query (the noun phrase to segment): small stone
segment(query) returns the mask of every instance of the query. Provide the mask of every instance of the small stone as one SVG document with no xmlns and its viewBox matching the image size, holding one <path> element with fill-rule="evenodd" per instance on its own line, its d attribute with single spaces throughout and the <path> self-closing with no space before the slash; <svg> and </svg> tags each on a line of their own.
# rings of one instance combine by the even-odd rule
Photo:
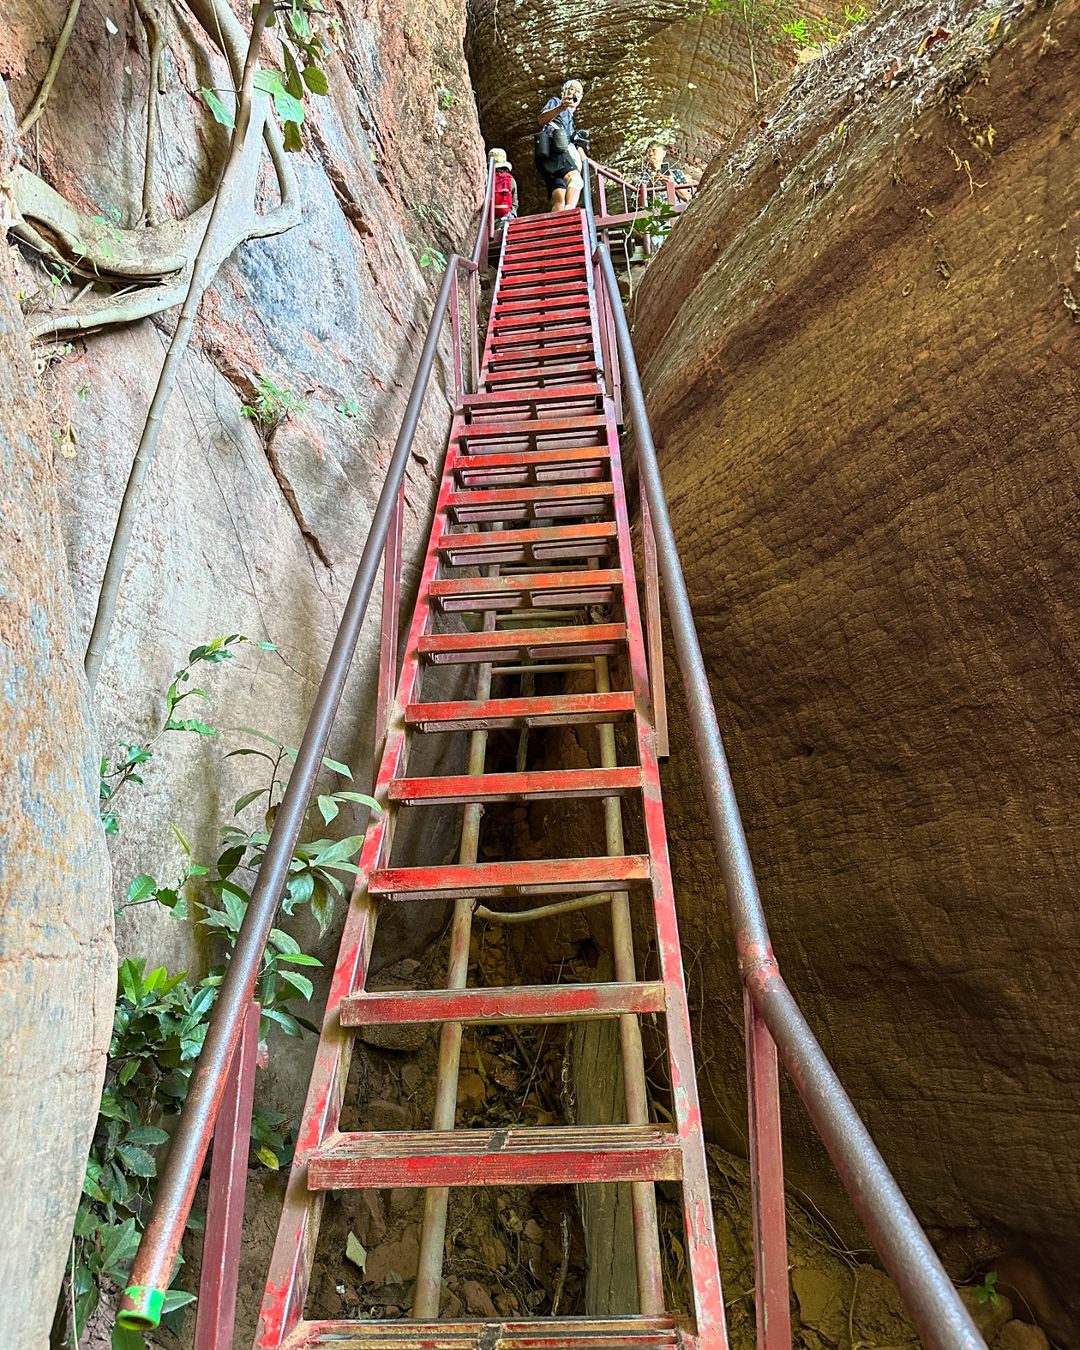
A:
<svg viewBox="0 0 1080 1350">
<path fill-rule="evenodd" d="M 367 1128 L 374 1131 L 406 1131 L 412 1129 L 413 1125 L 412 1113 L 407 1106 L 399 1103 L 382 1100 L 376 1100 L 369 1103 L 365 1112 Z"/>
<path fill-rule="evenodd" d="M 850 1280 L 844 1286 L 826 1272 L 810 1267 L 797 1267 L 792 1270 L 791 1279 L 792 1285 L 798 1304 L 800 1320 L 804 1326 L 819 1331 L 827 1339 L 839 1341 L 841 1325 L 846 1319 L 845 1295 L 850 1295 Z"/>
<path fill-rule="evenodd" d="M 344 1206 L 350 1221 L 350 1225 L 360 1243 L 369 1250 L 385 1239 L 387 1228 L 380 1196 L 377 1191 L 363 1190 L 348 1193 Z"/>
<path fill-rule="evenodd" d="M 440 1307 L 440 1318 L 459 1318 L 464 1311 L 464 1305 L 457 1295 L 444 1287 Z"/>
<path fill-rule="evenodd" d="M 503 1292 L 498 1295 L 495 1301 L 498 1312 L 505 1317 L 509 1317 L 520 1311 L 520 1306 L 516 1297 L 513 1293 L 507 1292 Z"/>
<path fill-rule="evenodd" d="M 1049 1350 L 1049 1341 L 1045 1333 L 1037 1326 L 1014 1319 L 1007 1322 L 993 1343 L 993 1350 Z"/>
<path fill-rule="evenodd" d="M 959 1292 L 980 1333 L 988 1344 L 998 1335 L 1012 1318 L 1013 1309 L 1010 1300 L 1003 1295 L 997 1293 L 992 1297 L 980 1297 L 981 1289 L 966 1285 Z"/>
<path fill-rule="evenodd" d="M 397 1284 L 414 1278 L 417 1271 L 419 1255 L 419 1239 L 415 1229 L 407 1229 L 399 1238 L 381 1243 L 373 1249 L 369 1247 L 364 1273 L 365 1281 L 378 1286 L 393 1282 Z"/>
<path fill-rule="evenodd" d="M 421 1193 L 417 1189 L 409 1188 L 395 1188 L 390 1191 L 389 1198 L 389 1206 L 391 1214 L 396 1217 L 412 1212 L 416 1207 Z"/>
<path fill-rule="evenodd" d="M 540 1224 L 534 1219 L 530 1219 L 525 1224 L 523 1230 L 524 1235 L 529 1242 L 535 1245 L 542 1245 L 544 1240 L 544 1231 Z"/>
<path fill-rule="evenodd" d="M 497 1317 L 497 1312 L 489 1294 L 478 1282 L 470 1280 L 462 1282 L 462 1290 L 468 1310 L 476 1315 L 493 1319 Z"/>
</svg>

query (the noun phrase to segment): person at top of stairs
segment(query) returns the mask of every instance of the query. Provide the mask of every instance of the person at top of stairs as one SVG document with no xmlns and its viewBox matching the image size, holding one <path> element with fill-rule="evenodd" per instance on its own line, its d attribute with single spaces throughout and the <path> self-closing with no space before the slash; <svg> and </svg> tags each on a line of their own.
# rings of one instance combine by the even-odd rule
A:
<svg viewBox="0 0 1080 1350">
<path fill-rule="evenodd" d="M 494 165 L 493 200 L 494 216 L 497 221 L 503 221 L 514 218 L 518 215 L 519 208 L 518 187 L 512 172 L 512 165 L 508 159 L 505 150 L 500 148 L 493 148 L 489 153 L 489 159 Z"/>
<path fill-rule="evenodd" d="M 561 97 L 549 99 L 541 111 L 538 121 L 540 129 L 535 142 L 534 161 L 550 200 L 550 210 L 554 212 L 577 207 L 583 186 L 582 167 L 582 153 L 578 143 L 584 135 L 575 128 L 574 113 L 584 97 L 584 86 L 579 80 L 569 79 L 562 86 Z"/>
</svg>

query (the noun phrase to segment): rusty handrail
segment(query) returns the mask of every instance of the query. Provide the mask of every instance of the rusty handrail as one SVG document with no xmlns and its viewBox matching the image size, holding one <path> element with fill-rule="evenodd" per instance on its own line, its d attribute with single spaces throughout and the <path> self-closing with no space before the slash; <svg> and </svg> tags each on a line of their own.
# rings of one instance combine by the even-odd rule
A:
<svg viewBox="0 0 1080 1350">
<path fill-rule="evenodd" d="M 626 404 L 634 434 L 638 466 L 653 519 L 670 626 L 687 703 L 688 718 L 701 771 L 720 869 L 727 893 L 742 982 L 752 1005 L 760 1014 L 865 1228 L 897 1287 L 921 1339 L 932 1350 L 977 1350 L 985 1343 L 780 973 L 773 951 L 726 756 L 669 512 L 630 332 L 609 251 L 597 241 L 587 179 L 585 198 L 593 254 L 604 279 L 608 314 L 614 326 Z"/>
<path fill-rule="evenodd" d="M 118 1310 L 118 1326 L 145 1331 L 157 1326 L 229 1076 L 269 935 L 280 905 L 293 857 L 352 661 L 396 509 L 451 296 L 461 269 L 471 275 L 470 296 L 475 296 L 476 264 L 453 254 L 448 261 L 395 446 L 347 602 L 252 892 L 212 1013 L 206 1038 L 192 1073 L 187 1098 L 176 1129 L 151 1210 Z M 479 260 L 489 244 L 493 167 L 489 167 L 486 194 L 472 256 Z"/>
</svg>

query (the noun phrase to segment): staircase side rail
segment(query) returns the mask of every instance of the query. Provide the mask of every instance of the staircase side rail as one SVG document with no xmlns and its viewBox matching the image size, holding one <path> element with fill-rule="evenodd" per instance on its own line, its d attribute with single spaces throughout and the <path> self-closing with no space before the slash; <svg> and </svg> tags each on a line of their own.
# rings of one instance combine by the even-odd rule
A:
<svg viewBox="0 0 1080 1350">
<path fill-rule="evenodd" d="M 318 776 L 378 573 L 391 533 L 426 391 L 435 365 L 442 329 L 461 271 L 470 276 L 470 326 L 475 354 L 478 323 L 475 309 L 477 258 L 483 258 L 491 239 L 493 166 L 489 166 L 485 199 L 471 261 L 452 254 L 444 273 L 402 422 L 350 592 L 295 761 L 210 1020 L 208 1032 L 191 1077 L 189 1088 L 127 1286 L 119 1302 L 118 1326 L 144 1331 L 157 1327 L 221 1104 L 230 1080 L 230 1068 L 242 1032 L 264 952 L 288 880 L 289 868 Z M 397 585 L 396 568 L 385 584 Z M 461 347 L 455 338 L 455 357 L 460 360 Z"/>
<path fill-rule="evenodd" d="M 651 514 L 669 620 L 707 802 L 721 874 L 729 900 L 730 916 L 748 1008 L 759 1013 L 855 1208 L 900 1293 L 917 1332 L 930 1350 L 977 1350 L 985 1345 L 964 1305 L 785 982 L 775 958 L 728 765 L 669 512 L 630 333 L 610 255 L 596 239 L 596 224 L 586 183 L 586 210 L 595 259 L 601 272 L 622 371 L 623 396 L 633 431 L 639 471 Z"/>
</svg>

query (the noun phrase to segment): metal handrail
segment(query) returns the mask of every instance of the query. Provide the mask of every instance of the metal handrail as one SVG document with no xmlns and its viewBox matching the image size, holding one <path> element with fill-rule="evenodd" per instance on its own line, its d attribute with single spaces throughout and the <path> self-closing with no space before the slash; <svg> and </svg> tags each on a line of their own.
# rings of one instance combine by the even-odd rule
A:
<svg viewBox="0 0 1080 1350">
<path fill-rule="evenodd" d="M 214 1006 L 206 1038 L 191 1077 L 189 1089 L 130 1276 L 130 1283 L 119 1302 L 118 1325 L 144 1331 L 157 1326 L 225 1090 L 268 938 L 278 912 L 292 861 L 354 654 L 394 516 L 437 352 L 443 322 L 461 270 L 470 275 L 470 301 L 474 300 L 477 267 L 491 241 L 493 166 L 489 166 L 486 191 L 471 262 L 455 254 L 449 259 L 429 326 L 400 430 L 342 618 L 274 824 L 243 921 Z M 471 304 L 474 361 L 477 329 L 475 307 Z"/>
<path fill-rule="evenodd" d="M 637 460 L 655 531 L 670 627 L 687 704 L 688 718 L 700 766 L 720 870 L 727 894 L 741 977 L 749 999 L 760 1014 L 868 1234 L 899 1291 L 921 1340 L 933 1350 L 974 1350 L 985 1345 L 973 1321 L 781 975 L 773 950 L 726 756 L 668 507 L 630 332 L 609 251 L 598 241 L 586 166 L 585 209 L 593 255 L 604 280 L 608 316 L 613 324 L 622 374 L 623 395 L 633 430 Z"/>
</svg>

